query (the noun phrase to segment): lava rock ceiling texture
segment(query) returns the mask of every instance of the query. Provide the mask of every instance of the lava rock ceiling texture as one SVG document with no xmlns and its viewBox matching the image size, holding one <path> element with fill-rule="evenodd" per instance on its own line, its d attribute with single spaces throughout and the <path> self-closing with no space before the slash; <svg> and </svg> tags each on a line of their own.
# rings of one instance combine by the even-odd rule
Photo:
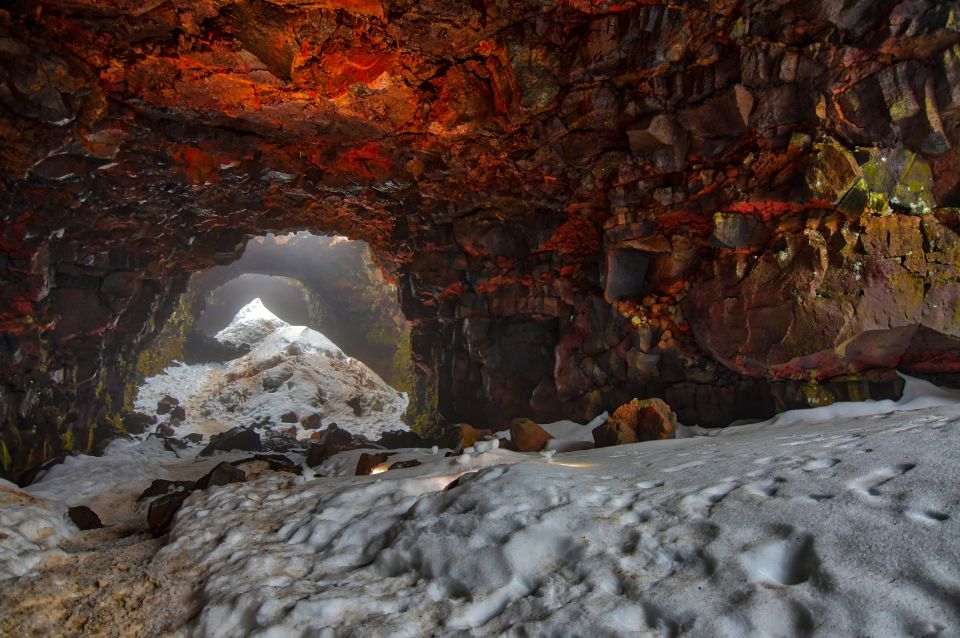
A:
<svg viewBox="0 0 960 638">
<path fill-rule="evenodd" d="M 305 229 L 369 241 L 385 273 L 398 280 L 419 368 L 436 387 L 440 409 L 448 419 L 502 427 L 512 417 L 587 417 L 637 396 L 664 396 L 682 420 L 718 425 L 785 407 L 896 392 L 892 368 L 949 378 L 960 370 L 958 313 L 960 225 L 960 16 L 957 3 L 938 0 L 487 1 L 275 0 L 12 0 L 0 12 L 0 196 L 3 211 L 0 310 L 0 456 L 7 475 L 67 448 L 89 448 L 115 424 L 133 360 L 168 317 L 190 273 L 235 259 L 247 235 Z"/>
</svg>

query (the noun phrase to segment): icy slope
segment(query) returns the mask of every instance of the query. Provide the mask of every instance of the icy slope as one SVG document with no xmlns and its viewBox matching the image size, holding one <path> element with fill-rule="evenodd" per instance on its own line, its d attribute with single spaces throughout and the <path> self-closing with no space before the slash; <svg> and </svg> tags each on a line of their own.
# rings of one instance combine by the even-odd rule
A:
<svg viewBox="0 0 960 638">
<path fill-rule="evenodd" d="M 937 407 L 869 416 L 845 416 L 836 407 L 831 419 L 727 428 L 718 435 L 545 456 L 494 451 L 451 459 L 423 455 L 424 465 L 365 478 L 320 479 L 306 482 L 275 477 L 191 497 L 160 557 L 192 555 L 203 571 L 204 608 L 184 636 L 329 635 L 744 636 L 959 636 L 960 546 L 960 417 L 956 400 Z"/>
</svg>

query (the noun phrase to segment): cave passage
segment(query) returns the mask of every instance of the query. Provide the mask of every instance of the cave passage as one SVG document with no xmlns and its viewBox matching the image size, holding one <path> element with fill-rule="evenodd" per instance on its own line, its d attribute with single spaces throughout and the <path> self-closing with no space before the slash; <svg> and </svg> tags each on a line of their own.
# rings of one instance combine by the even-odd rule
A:
<svg viewBox="0 0 960 638">
<path fill-rule="evenodd" d="M 295 233 L 257 236 L 247 241 L 240 257 L 228 264 L 215 266 L 192 275 L 184 297 L 193 314 L 191 330 L 209 339 L 228 325 L 240 309 L 257 297 L 270 311 L 289 324 L 306 326 L 322 333 L 343 349 L 346 354 L 362 361 L 396 389 L 405 390 L 410 384 L 410 328 L 400 309 L 397 286 L 386 278 L 366 242 L 339 236 L 321 236 L 302 231 Z"/>
<path fill-rule="evenodd" d="M 959 0 L 110 0 L 6 0 L 0 8 L 0 635 L 108 636 L 383 635 L 958 636 L 960 429 L 960 18 Z"/>
</svg>

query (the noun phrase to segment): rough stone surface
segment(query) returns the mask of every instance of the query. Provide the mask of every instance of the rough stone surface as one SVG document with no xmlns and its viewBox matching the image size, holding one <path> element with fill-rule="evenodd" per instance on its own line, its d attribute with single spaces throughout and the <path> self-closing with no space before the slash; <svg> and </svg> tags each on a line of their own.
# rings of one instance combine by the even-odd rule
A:
<svg viewBox="0 0 960 638">
<path fill-rule="evenodd" d="M 127 433 L 136 435 L 146 432 L 149 428 L 157 423 L 157 418 L 152 415 L 148 415 L 134 412 L 126 414 L 122 417 L 123 426 Z"/>
</svg>

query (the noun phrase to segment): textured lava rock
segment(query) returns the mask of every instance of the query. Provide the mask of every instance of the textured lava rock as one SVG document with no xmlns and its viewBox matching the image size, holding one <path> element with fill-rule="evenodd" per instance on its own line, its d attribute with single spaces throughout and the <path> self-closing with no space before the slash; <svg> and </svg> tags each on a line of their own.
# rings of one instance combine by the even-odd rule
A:
<svg viewBox="0 0 960 638">
<path fill-rule="evenodd" d="M 299 420 L 303 428 L 315 430 L 322 427 L 322 415 L 314 413 L 303 417 Z"/>
<path fill-rule="evenodd" d="M 266 471 L 279 472 L 284 472 L 292 474 L 299 474 L 302 468 L 291 461 L 288 457 L 278 454 L 257 454 L 250 458 L 234 461 L 230 464 L 245 472 L 246 480 L 251 480 L 255 478 Z"/>
<path fill-rule="evenodd" d="M 174 407 L 179 405 L 179 400 L 170 396 L 164 396 L 158 403 L 156 413 L 160 415 L 170 414 Z"/>
<path fill-rule="evenodd" d="M 305 462 L 310 467 L 315 467 L 331 456 L 343 451 L 371 446 L 371 444 L 362 437 L 356 436 L 333 423 L 325 429 L 313 434 L 318 437 L 308 448 Z"/>
<path fill-rule="evenodd" d="M 381 447 L 387 449 L 414 448 L 423 448 L 428 447 L 428 443 L 415 432 L 404 430 L 384 431 L 379 439 L 376 443 Z"/>
<path fill-rule="evenodd" d="M 147 518 L 148 526 L 152 534 L 155 538 L 161 536 L 167 532 L 174 519 L 177 512 L 190 493 L 186 489 L 161 496 L 151 501 L 148 510 Z"/>
</svg>

